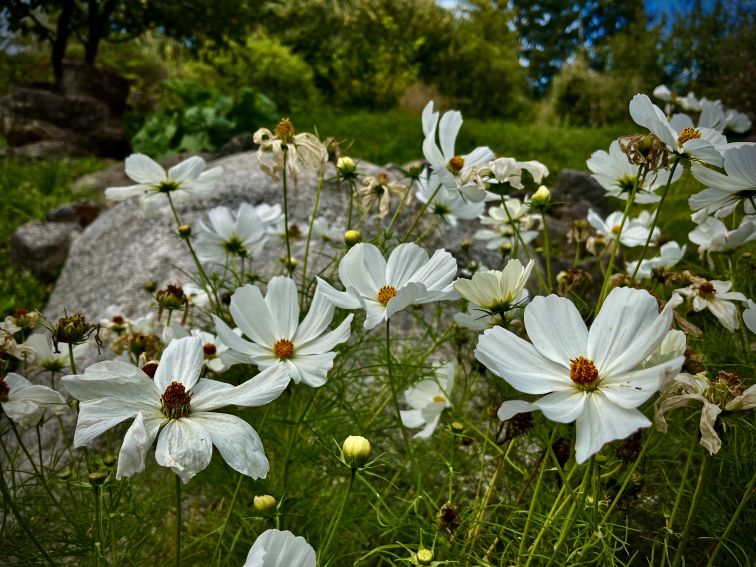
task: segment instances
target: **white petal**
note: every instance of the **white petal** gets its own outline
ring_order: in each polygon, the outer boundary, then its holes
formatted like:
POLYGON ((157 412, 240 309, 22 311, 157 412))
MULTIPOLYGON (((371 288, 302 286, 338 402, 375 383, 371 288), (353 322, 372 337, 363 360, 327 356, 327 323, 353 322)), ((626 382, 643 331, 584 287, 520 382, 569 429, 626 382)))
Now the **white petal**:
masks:
POLYGON ((607 399, 619 406, 625 408, 634 408, 639 406, 651 397, 660 387, 665 376, 678 374, 684 362, 684 357, 677 357, 662 364, 644 369, 637 370, 624 374, 621 378, 615 377, 608 378, 602 382, 601 389, 607 399))
POLYGON ((599 390, 587 396, 583 412, 577 419, 576 463, 581 464, 598 451, 607 443, 614 440, 625 438, 641 428, 648 427, 652 423, 641 413, 635 409, 625 409, 614 404, 602 395, 599 390))
POLYGON ((332 350, 335 346, 343 343, 349 339, 351 324, 353 317, 350 313, 337 328, 328 333, 322 335, 304 343, 299 343, 295 341, 295 353, 300 355, 324 353, 332 350))
POLYGON ((162 394, 171 383, 176 382, 184 385, 187 391, 191 389, 198 380, 204 364, 204 354, 202 342, 199 337, 190 336, 172 341, 163 352, 154 377, 155 385, 162 394))
POLYGON ((534 411, 538 409, 534 404, 520 400, 510 400, 502 403, 497 413, 498 418, 502 421, 507 421, 516 415, 534 411))
POLYGON ((425 423, 422 413, 419 409, 415 409, 411 410, 401 410, 400 415, 403 425, 408 428, 417 428, 422 427, 425 423))
POLYGON ((334 305, 322 292, 319 285, 316 290, 306 316, 298 327, 292 341, 296 344, 303 344, 321 335, 326 329, 332 320, 334 311, 334 305))
POLYGON ((158 412, 151 413, 145 420, 143 412, 139 412, 124 437, 118 458, 116 477, 119 481, 124 477, 129 477, 144 470, 145 466, 145 459, 158 433, 161 423, 166 419, 158 412))
POLYGON ((341 281, 345 288, 354 288, 361 296, 375 298, 379 289, 386 284, 385 278, 386 270, 386 261, 378 248, 372 244, 364 243, 359 243, 349 250, 339 263, 339 274, 341 281))
POLYGON ((318 284, 316 293, 320 294, 328 300, 334 306, 346 309, 358 309, 364 307, 357 295, 356 292, 352 293, 339 291, 334 288, 327 282, 317 277, 318 284))
POLYGON ((461 113, 457 111, 447 111, 441 118, 439 125, 439 139, 442 153, 447 160, 452 158, 455 155, 454 150, 455 142, 463 121, 461 113))
POLYGON ((152 185, 157 184, 166 179, 165 170, 156 162, 149 157, 143 154, 132 154, 125 159, 125 172, 127 176, 138 183, 152 185))
POLYGON ((292 279, 284 276, 276 276, 269 281, 265 301, 269 311, 273 330, 277 339, 291 339, 295 334, 299 321, 299 305, 296 285, 292 279))
POLYGON ((172 180, 179 182, 191 181, 197 179, 205 168, 205 162, 203 158, 197 156, 193 156, 175 165, 168 170, 168 177, 172 180))
POLYGON ((211 437, 199 421, 196 421, 190 417, 171 420, 167 423, 160 433, 158 439, 155 456, 159 465, 169 468, 182 479, 185 484, 198 473, 206 468, 210 463, 212 456, 212 446, 211 437))
POLYGON ((420 247, 413 243, 404 243, 397 246, 391 253, 387 262, 386 269, 386 282, 392 286, 398 289, 404 286, 412 277, 429 259, 428 254, 420 247))
POLYGON ((140 184, 136 185, 119 187, 108 187, 105 191, 105 195, 108 200, 115 201, 121 201, 134 196, 140 196, 150 189, 150 185, 140 184))
POLYGON ((318 354, 312 354, 299 357, 286 361, 288 367, 293 380, 298 383, 302 382, 312 387, 319 387, 325 384, 328 371, 332 368, 334 359, 336 355, 335 351, 318 354))
POLYGON ((571 300, 554 295, 550 295, 546 297, 538 296, 525 308, 524 318, 528 336, 535 347, 543 356, 556 363, 569 368, 571 360, 587 353, 588 331, 577 309, 571 300))
POLYGON ((248 284, 236 290, 232 296, 230 306, 230 312, 236 325, 251 339, 257 343, 272 349, 275 342, 282 336, 277 338, 267 305, 259 289, 255 286, 248 284))
POLYGON ((190 419, 199 422, 210 435, 213 444, 217 448, 228 465, 235 470, 254 479, 262 479, 266 478, 269 466, 260 437, 252 427, 245 421, 235 416, 226 414, 209 412, 196 412, 191 414, 190 419))
POLYGON ((120 361, 104 361, 87 366, 84 374, 64 376, 62 382, 67 392, 73 397, 81 401, 86 401, 101 398, 112 398, 138 404, 147 409, 160 405, 159 399, 163 392, 158 392, 152 380, 138 368, 130 364, 120 361))
POLYGON ((265 369, 257 375, 238 386, 234 387, 227 384, 227 388, 219 387, 223 383, 201 379, 193 391, 192 406, 193 411, 210 411, 230 405, 235 405, 247 407, 254 407, 264 405, 277 398, 285 389, 289 382, 288 374, 282 365, 278 364, 265 369))
POLYGON ((314 549, 308 544, 304 538, 297 536, 288 531, 281 531, 274 529, 269 529, 259 536, 250 550, 248 557, 243 567, 316 567, 316 555, 314 549))
POLYGON ((532 404, 538 409, 550 420, 561 423, 570 423, 576 419, 583 410, 586 401, 587 395, 583 392, 575 390, 567 390, 550 393, 544 396, 532 404))
POLYGON ((106 398, 80 402, 79 413, 74 438, 74 447, 80 447, 85 445, 105 431, 128 419, 132 418, 143 408, 117 400, 106 398))
POLYGON ((386 309, 386 317, 387 319, 411 305, 415 303, 420 303, 423 297, 427 296, 427 292, 426 288, 423 284, 411 282, 404 287, 398 290, 396 295, 387 302, 386 309))

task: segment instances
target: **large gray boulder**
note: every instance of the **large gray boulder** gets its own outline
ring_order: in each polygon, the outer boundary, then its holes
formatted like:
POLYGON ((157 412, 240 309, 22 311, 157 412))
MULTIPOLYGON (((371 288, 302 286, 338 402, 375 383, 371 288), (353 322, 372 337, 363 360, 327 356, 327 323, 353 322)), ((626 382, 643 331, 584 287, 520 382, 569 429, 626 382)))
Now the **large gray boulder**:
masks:
MULTIPOLYGON (((73 244, 66 263, 45 311, 47 319, 55 320, 65 312, 79 312, 94 320, 103 316, 110 304, 120 306, 123 316, 134 317, 150 310, 151 297, 142 288, 147 281, 156 281, 162 286, 171 283, 186 283, 189 279, 186 274, 195 272, 193 261, 176 234, 175 223, 166 204, 155 218, 146 218, 135 199, 118 204, 100 215, 73 244)), ((253 153, 230 156, 208 164, 223 167, 224 173, 210 198, 189 203, 178 210, 183 222, 194 225, 212 207, 222 205, 234 208, 245 202, 283 204, 281 181, 275 181, 261 171, 253 153)), ((424 245, 429 252, 442 247, 451 251, 460 261, 460 267, 469 255, 460 251, 463 241, 471 241, 480 223, 461 221, 457 228, 443 224, 426 237, 424 245)), ((290 224, 296 224, 302 234, 306 235, 308 220, 312 211, 317 181, 313 173, 300 176, 298 187, 289 187, 290 224)), ((348 206, 348 188, 328 182, 323 189, 318 214, 341 233, 345 230, 348 206)), ((266 279, 283 272, 281 259, 285 256, 285 245, 281 242, 268 242, 261 256, 254 258, 252 269, 266 279)), ((335 268, 333 257, 337 250, 314 238, 310 255, 309 277, 328 269, 329 275, 335 268)), ((420 208, 416 201, 402 212, 393 232, 402 235, 420 208)), ((479 243, 472 256, 492 267, 498 266, 502 259, 497 253, 486 251, 479 243)), ((300 281, 305 242, 304 237, 293 241, 292 255, 300 261, 294 278, 300 281)), ((363 240, 374 238, 378 234, 379 220, 370 218, 363 232, 363 240)), ((361 162, 360 171, 373 174, 381 170, 375 166, 361 162)), ((419 234, 431 223, 429 219, 422 221, 415 234, 419 234)), ((329 164, 327 178, 336 176, 329 164)))

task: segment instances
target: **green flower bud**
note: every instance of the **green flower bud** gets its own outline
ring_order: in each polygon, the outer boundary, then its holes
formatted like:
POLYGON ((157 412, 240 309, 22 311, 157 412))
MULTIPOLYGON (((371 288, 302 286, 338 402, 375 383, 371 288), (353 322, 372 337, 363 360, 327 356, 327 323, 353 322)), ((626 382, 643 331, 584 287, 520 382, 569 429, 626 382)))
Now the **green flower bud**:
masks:
POLYGON ((370 443, 366 438, 359 436, 349 436, 344 442, 342 448, 343 457, 348 464, 354 469, 359 468, 367 462, 371 455, 372 451, 370 443))

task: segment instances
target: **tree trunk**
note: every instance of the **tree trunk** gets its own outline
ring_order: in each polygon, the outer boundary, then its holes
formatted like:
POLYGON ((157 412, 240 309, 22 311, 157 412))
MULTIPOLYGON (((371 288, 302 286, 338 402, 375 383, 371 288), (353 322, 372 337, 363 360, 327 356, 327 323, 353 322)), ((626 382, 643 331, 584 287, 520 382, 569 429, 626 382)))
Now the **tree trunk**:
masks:
POLYGON ((53 69, 56 84, 60 83, 63 73, 63 61, 71 31, 71 25, 75 7, 74 0, 62 0, 61 5, 61 13, 58 19, 56 29, 56 33, 52 43, 51 61, 53 69))

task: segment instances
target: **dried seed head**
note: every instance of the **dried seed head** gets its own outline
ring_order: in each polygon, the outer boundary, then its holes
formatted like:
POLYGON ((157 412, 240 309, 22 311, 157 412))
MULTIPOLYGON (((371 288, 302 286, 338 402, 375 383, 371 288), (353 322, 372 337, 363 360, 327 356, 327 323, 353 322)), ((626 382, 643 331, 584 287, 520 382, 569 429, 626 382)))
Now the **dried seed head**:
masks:
POLYGON ((189 414, 190 410, 191 392, 187 392, 183 384, 173 381, 166 389, 161 398, 161 412, 169 419, 177 419, 185 417, 189 414))
POLYGON ((274 130, 275 135, 281 142, 285 144, 289 144, 293 143, 294 139, 295 130, 292 123, 288 118, 284 118, 277 124, 274 130))
POLYGON ((75 345, 80 344, 86 341, 92 333, 99 330, 99 325, 93 325, 88 323, 83 315, 76 313, 72 315, 60 318, 57 324, 51 330, 52 340, 57 353, 59 343, 65 343, 71 345, 75 345))
POLYGON ((142 367, 142 371, 150 377, 154 379, 155 374, 158 367, 159 362, 155 360, 150 360, 142 367))
POLYGON ((619 143, 620 149, 627 155, 629 160, 632 164, 640 166, 643 170, 656 172, 660 168, 664 169, 668 167, 669 163, 669 151, 664 143, 651 133, 647 134, 635 135, 620 138, 619 143))

